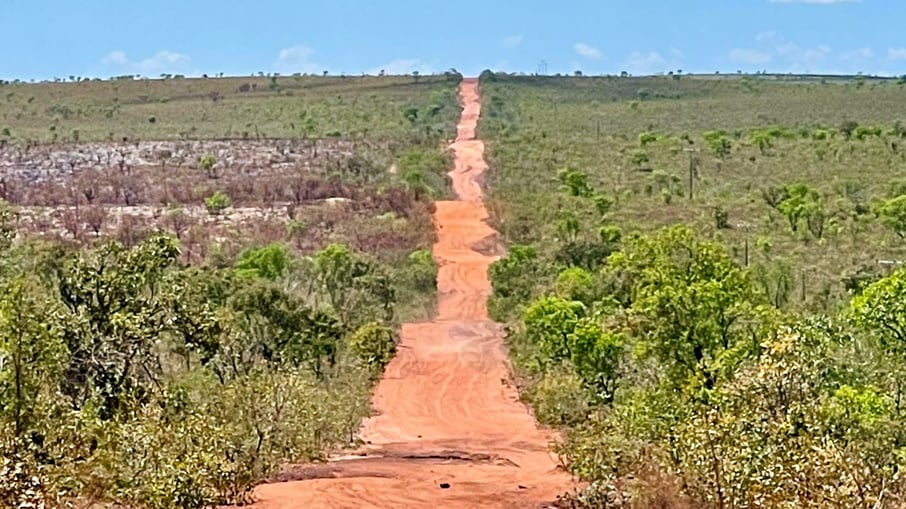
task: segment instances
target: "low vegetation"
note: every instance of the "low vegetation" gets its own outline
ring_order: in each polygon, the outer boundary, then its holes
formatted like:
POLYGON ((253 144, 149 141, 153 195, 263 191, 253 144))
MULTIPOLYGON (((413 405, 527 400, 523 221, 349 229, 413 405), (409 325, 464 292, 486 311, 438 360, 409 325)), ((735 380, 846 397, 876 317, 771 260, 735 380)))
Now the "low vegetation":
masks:
POLYGON ((903 88, 893 82, 809 83, 741 77, 565 78, 515 77, 486 73, 481 81, 485 107, 480 128, 491 149, 490 206, 510 252, 490 269, 494 292, 488 304, 494 318, 509 323, 509 341, 523 396, 542 422, 563 429, 562 461, 590 487, 562 502, 571 507, 900 507, 906 494, 900 473, 906 448, 901 412, 902 374, 906 368, 900 346, 904 271, 897 268, 904 253, 900 225, 902 144, 903 88))
POLYGON ((433 199, 447 194, 445 143, 458 117, 455 76, 436 78, 337 79, 281 78, 264 93, 233 80, 118 81, 3 86, 8 108, 0 110, 11 131, 1 140, 0 223, 0 507, 62 507, 72 505, 199 508, 250 501, 251 489, 291 463, 321 460, 338 448, 356 445, 355 431, 369 411, 370 388, 394 353, 400 320, 426 316, 433 307, 435 268, 431 255, 433 199), (215 112, 233 102, 242 107, 229 115, 246 118, 245 108, 273 107, 274 123, 298 114, 282 108, 309 108, 302 125, 322 125, 297 136, 284 124, 267 134, 287 139, 180 140, 179 125, 208 119, 188 136, 213 137, 233 122, 215 112), (78 125, 79 138, 42 137, 34 123, 52 109, 57 133, 78 125), (96 115, 87 105, 104 100, 112 90, 124 98, 112 116, 96 115), (125 100, 144 89, 167 95, 167 101, 125 100), (52 107, 56 100, 68 100, 69 110, 52 107), (36 97, 12 108, 20 94, 36 97), (373 126, 370 132, 355 131, 354 125, 373 126), (136 122, 153 113, 154 123, 136 122), (202 95, 221 90, 216 99, 202 95))

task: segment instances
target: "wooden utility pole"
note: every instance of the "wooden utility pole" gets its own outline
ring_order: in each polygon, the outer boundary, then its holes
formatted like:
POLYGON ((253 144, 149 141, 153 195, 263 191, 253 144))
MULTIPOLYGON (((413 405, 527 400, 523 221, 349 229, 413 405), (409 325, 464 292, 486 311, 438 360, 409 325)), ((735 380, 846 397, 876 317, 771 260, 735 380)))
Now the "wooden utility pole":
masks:
POLYGON ((697 176, 699 168, 699 161, 697 155, 698 149, 688 147, 683 149, 685 152, 689 153, 689 180, 688 184, 689 190, 689 198, 691 201, 694 197, 694 178, 697 176))

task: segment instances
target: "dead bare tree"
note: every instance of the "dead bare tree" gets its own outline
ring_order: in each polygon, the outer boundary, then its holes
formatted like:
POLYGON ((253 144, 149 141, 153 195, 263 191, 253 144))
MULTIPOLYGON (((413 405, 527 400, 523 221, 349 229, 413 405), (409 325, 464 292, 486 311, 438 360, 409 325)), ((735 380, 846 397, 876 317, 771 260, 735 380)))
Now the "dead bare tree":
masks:
POLYGON ((171 209, 164 217, 163 220, 163 225, 173 231, 177 238, 182 241, 184 233, 190 228, 191 221, 182 208, 171 209))
POLYGON ((86 223, 94 233, 96 237, 100 236, 101 231, 102 231, 107 218, 107 211, 103 206, 97 205, 92 205, 85 208, 83 212, 83 217, 86 223))

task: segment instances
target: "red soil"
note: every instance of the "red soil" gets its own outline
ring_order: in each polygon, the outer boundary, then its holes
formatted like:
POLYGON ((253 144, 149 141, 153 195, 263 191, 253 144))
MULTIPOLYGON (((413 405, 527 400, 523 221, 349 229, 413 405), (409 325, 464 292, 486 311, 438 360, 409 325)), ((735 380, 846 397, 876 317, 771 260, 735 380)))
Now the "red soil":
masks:
POLYGON ((557 466, 556 458, 548 452, 551 436, 539 429, 511 383, 507 355, 500 326, 489 320, 485 304, 491 289, 486 270, 498 258, 475 251, 497 233, 487 224, 488 214, 482 202, 480 178, 487 167, 483 157, 484 143, 474 138, 480 109, 477 80, 464 80, 459 91, 464 108, 456 142, 451 147, 455 154, 455 168, 450 174, 458 200, 437 202, 434 219, 438 237, 432 253, 439 265, 437 318, 431 322, 404 324, 398 352, 376 388, 373 403, 377 415, 364 421, 360 436, 368 444, 361 455, 334 459, 327 464, 301 471, 305 480, 262 485, 254 491, 258 509, 326 508, 514 508, 543 507, 573 486, 570 476, 557 466))

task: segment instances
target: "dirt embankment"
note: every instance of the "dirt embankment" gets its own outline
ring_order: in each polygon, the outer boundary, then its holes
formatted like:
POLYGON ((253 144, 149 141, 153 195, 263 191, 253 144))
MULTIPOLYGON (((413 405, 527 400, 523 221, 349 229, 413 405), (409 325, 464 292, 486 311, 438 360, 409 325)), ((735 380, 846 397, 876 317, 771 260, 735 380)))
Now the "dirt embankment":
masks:
POLYGON ((458 200, 438 202, 434 218, 438 236, 433 252, 439 267, 437 316, 432 322, 404 324, 398 353, 387 369, 374 394, 375 415, 362 424, 361 437, 368 445, 356 455, 333 459, 329 464, 298 469, 292 477, 303 480, 262 485, 255 492, 258 509, 324 508, 461 508, 484 507, 511 508, 542 507, 573 486, 570 476, 560 469, 549 449, 550 436, 538 429, 512 384, 501 327, 488 319, 485 303, 491 288, 486 271, 497 258, 475 250, 496 233, 487 225, 488 213, 482 202, 480 178, 487 167, 483 157, 484 144, 474 136, 480 110, 477 80, 464 80, 460 92, 464 108, 456 142, 451 147, 455 154, 455 168, 450 174, 458 200))

